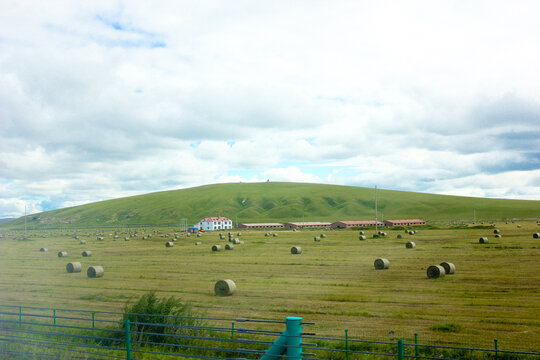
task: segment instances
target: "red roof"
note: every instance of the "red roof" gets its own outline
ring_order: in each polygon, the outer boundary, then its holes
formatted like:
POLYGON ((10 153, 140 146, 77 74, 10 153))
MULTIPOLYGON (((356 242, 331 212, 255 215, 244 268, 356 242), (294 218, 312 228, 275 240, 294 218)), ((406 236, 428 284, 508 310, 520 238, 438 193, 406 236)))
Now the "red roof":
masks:
POLYGON ((207 222, 224 221, 231 221, 231 220, 225 217, 217 216, 219 217, 208 217, 201 220, 199 221, 201 222, 205 221, 207 222))

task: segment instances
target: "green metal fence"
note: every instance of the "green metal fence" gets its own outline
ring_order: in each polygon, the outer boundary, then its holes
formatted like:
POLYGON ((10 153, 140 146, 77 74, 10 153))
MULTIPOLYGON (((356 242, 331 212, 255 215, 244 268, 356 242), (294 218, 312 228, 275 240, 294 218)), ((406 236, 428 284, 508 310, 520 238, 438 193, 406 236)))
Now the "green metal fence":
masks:
POLYGON ((297 317, 289 317, 285 320, 262 320, 239 318, 234 319, 212 318, 194 318, 144 314, 128 314, 144 316, 151 321, 132 321, 124 313, 0 305, 0 359, 172 359, 180 357, 205 360, 222 359, 246 360, 251 359, 274 360, 284 357, 290 360, 320 360, 324 359, 349 360, 394 358, 400 359, 540 359, 540 351, 516 351, 500 349, 496 340, 492 349, 420 344, 416 335, 414 343, 408 343, 401 339, 394 341, 375 341, 352 339, 346 329, 343 338, 322 336, 304 331, 304 326, 314 325, 297 317), (170 318, 203 321, 203 325, 189 325, 190 321, 183 325, 181 320, 171 323, 170 318))

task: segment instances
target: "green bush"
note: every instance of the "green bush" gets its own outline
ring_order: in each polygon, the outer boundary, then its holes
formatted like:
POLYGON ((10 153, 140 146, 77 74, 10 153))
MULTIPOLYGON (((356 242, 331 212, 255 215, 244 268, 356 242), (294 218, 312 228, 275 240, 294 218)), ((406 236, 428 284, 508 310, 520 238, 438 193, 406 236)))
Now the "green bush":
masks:
POLYGON ((198 335, 198 331, 192 327, 200 327, 204 325, 204 321, 200 319, 200 315, 194 313, 190 304, 172 296, 167 298, 158 298, 154 291, 141 296, 134 304, 127 303, 124 308, 124 312, 122 329, 125 329, 125 320, 129 320, 133 341, 145 341, 159 343, 181 343, 185 344, 191 342, 190 339, 184 338, 184 336, 193 336, 198 335), (178 336, 166 336, 168 335, 180 335, 178 336))

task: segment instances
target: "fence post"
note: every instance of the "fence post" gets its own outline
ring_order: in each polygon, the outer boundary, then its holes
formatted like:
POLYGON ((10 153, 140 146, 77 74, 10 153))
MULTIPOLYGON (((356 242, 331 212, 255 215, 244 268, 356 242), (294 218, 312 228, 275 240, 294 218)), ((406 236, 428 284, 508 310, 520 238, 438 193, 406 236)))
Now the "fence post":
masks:
POLYGON ((95 312, 92 312, 92 329, 95 329, 95 312))
POLYGON ((418 334, 416 333, 414 334, 415 342, 415 356, 418 357, 419 357, 418 340, 418 334))
POLYGON ((56 325, 56 309, 53 309, 53 325, 56 325))
POLYGON ((398 340, 397 344, 398 348, 398 360, 404 360, 404 348, 403 344, 404 344, 403 340, 398 340))
POLYGON ((231 327, 231 339, 234 340, 234 336, 235 324, 236 323, 232 322, 231 327))
POLYGON ((287 347, 286 352, 286 360, 302 360, 302 317, 286 317, 286 331, 288 339, 287 347))
POLYGON ((132 360, 131 347, 131 338, 130 323, 129 319, 126 319, 125 322, 125 327, 126 347, 126 360, 132 360))
POLYGON ((345 329, 345 344, 346 356, 346 360, 349 360, 349 355, 348 338, 348 329, 345 329))
POLYGON ((496 339, 494 339, 494 344, 495 354, 495 358, 499 357, 498 356, 498 340, 496 339))

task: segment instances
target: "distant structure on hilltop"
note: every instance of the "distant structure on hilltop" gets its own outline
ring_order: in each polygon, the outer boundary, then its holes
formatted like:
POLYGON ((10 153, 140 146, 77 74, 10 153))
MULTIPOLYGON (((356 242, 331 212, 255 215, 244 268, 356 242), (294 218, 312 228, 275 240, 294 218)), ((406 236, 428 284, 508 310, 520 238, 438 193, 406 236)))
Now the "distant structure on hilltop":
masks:
POLYGON ((219 217, 208 217, 201 220, 193 227, 199 230, 208 231, 228 229, 232 229, 233 227, 232 220, 225 217, 217 216, 219 217))

